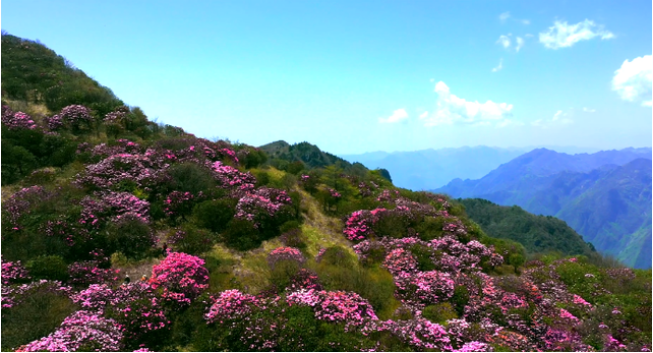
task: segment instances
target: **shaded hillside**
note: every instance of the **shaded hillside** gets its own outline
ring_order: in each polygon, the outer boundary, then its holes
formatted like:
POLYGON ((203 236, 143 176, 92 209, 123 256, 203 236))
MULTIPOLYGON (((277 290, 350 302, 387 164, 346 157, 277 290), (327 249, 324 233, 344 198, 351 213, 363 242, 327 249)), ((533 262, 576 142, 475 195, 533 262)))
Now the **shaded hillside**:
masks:
MULTIPOLYGON (((368 169, 360 163, 350 163, 345 160, 330 153, 322 151, 316 146, 306 142, 297 143, 291 145, 284 141, 280 140, 262 146, 259 148, 269 156, 269 164, 281 170, 292 170, 293 168, 289 164, 301 162, 300 168, 304 167, 309 170, 333 165, 353 175, 364 175, 368 169)), ((391 181, 392 180, 387 170, 379 170, 382 176, 391 181)))
POLYGON ((448 148, 435 150, 431 149, 407 152, 376 152, 354 155, 343 155, 342 157, 351 162, 359 162, 370 168, 385 168, 392 174, 396 185, 414 190, 424 190, 433 189, 444 185, 455 178, 470 179, 480 178, 498 166, 509 161, 525 152, 523 149, 506 149, 482 146, 474 147, 448 148))
POLYGON ((640 245, 647 241, 646 225, 651 223, 651 168, 650 149, 628 149, 620 151, 607 151, 589 155, 563 155, 547 150, 537 150, 520 157, 500 167, 478 180, 454 180, 446 186, 435 191, 463 198, 474 197, 483 198, 502 205, 517 205, 532 213, 556 216, 566 222, 601 252, 611 254, 633 267, 638 258, 645 258, 651 253, 651 248, 629 245, 631 240, 640 245))
POLYGON ((2 96, 8 98, 33 103, 42 103, 51 111, 57 111, 68 105, 77 104, 85 105, 89 108, 98 111, 101 116, 125 104, 117 98, 109 88, 102 86, 97 82, 89 77, 82 71, 76 68, 67 60, 42 44, 7 34, 3 34, 1 47, 2 63, 2 96))
POLYGON ((561 220, 551 216, 537 216, 527 212, 518 206, 501 206, 487 200, 475 198, 476 199, 457 199, 464 205, 466 213, 473 221, 480 225, 484 232, 491 237, 509 239, 521 243, 531 253, 544 253, 558 251, 566 255, 582 254, 589 255, 595 252, 593 246, 585 242, 582 237, 561 220))

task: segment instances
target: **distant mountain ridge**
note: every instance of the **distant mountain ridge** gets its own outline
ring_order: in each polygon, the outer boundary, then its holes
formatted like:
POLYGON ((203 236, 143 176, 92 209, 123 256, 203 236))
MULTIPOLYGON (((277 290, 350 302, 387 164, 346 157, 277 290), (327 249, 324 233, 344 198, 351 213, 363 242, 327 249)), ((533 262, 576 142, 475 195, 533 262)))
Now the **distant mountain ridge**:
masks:
POLYGON ((354 155, 341 155, 342 158, 350 162, 359 162, 371 169, 380 168, 387 169, 392 176, 394 183, 398 186, 415 190, 424 190, 433 189, 445 185, 450 181, 456 178, 480 178, 501 164, 509 161, 527 151, 527 149, 507 149, 483 146, 451 148, 401 152, 394 152, 390 153, 381 151, 354 155))
POLYGON ((612 254, 630 266, 651 267, 651 247, 644 246, 651 239, 651 148, 630 148, 618 151, 603 151, 592 154, 567 155, 544 149, 537 149, 512 160, 477 180, 454 180, 445 186, 434 191, 460 198, 483 198, 501 205, 517 205, 532 213, 555 216, 565 221, 601 252, 612 254))

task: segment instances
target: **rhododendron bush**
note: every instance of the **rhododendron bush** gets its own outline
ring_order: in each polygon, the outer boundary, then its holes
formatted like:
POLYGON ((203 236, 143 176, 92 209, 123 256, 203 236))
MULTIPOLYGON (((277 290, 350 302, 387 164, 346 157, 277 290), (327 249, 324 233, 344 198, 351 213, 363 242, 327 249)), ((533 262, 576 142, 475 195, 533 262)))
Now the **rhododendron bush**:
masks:
POLYGON ((153 267, 151 282, 153 288, 163 287, 163 297, 167 300, 174 301, 183 304, 190 304, 191 301, 201 294, 202 291, 208 288, 209 274, 207 270, 204 266, 204 262, 201 258, 183 253, 175 252, 170 252, 162 262, 153 267))

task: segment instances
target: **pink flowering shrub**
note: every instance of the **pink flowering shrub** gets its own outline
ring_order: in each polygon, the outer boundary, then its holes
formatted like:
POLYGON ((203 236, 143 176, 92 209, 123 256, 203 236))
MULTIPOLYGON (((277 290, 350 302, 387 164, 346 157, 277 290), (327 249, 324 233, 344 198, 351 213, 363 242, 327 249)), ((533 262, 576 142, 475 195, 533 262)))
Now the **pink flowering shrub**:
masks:
POLYGON ((101 190, 108 190, 115 189, 126 183, 130 183, 136 186, 144 189, 152 187, 158 184, 164 176, 169 164, 157 154, 153 151, 149 150, 144 154, 135 154, 123 153, 112 155, 95 164, 88 165, 83 173, 76 176, 76 182, 79 184, 101 190))
POLYGON ((90 260, 88 261, 83 261, 72 263, 69 267, 70 282, 76 284, 89 284, 114 283, 118 280, 119 274, 119 269, 103 268, 99 267, 99 262, 94 260, 90 260))
POLYGON ((30 129, 32 130, 37 128, 37 126, 33 119, 27 114, 22 112, 18 112, 14 113, 7 107, 3 105, 1 122, 10 129, 17 129, 21 128, 26 129, 30 129))
MULTIPOLYGON (((12 231, 21 229, 20 222, 20 218, 31 213, 31 209, 40 203, 47 201, 55 196, 55 193, 48 191, 41 186, 36 185, 30 187, 24 188, 16 192, 7 200, 2 202, 2 211, 6 214, 8 223, 2 228, 6 230, 8 225, 12 231)), ((3 222, 5 219, 3 216, 3 222)))
POLYGON ((81 105, 70 105, 63 108, 59 114, 57 115, 57 119, 61 119, 64 125, 71 127, 73 131, 77 131, 83 128, 89 128, 93 121, 93 118, 90 113, 89 109, 81 105))
POLYGON ((411 274, 417 271, 418 264, 417 261, 410 251, 406 250, 402 248, 398 248, 391 251, 386 257, 382 265, 391 273, 396 276, 406 276, 411 274))
MULTIPOLYGON (((108 297, 110 302, 104 307, 105 315, 114 319, 124 327, 125 336, 131 340, 140 343, 147 338, 156 342, 159 334, 169 327, 170 322, 164 308, 164 300, 155 289, 149 283, 143 282, 133 282, 128 284, 124 284, 120 286, 111 293, 103 292, 100 288, 94 298, 96 300, 93 305, 99 305, 108 297)), ((88 294, 83 298, 89 298, 88 294)))
POLYGON ((22 266, 20 261, 11 262, 11 261, 6 262, 3 257, 1 260, 1 266, 2 270, 1 277, 3 286, 22 281, 28 279, 29 277, 26 269, 22 266))
POLYGON ((53 333, 48 336, 21 347, 20 351, 32 352, 41 351, 123 351, 123 346, 122 342, 123 338, 121 327, 113 320, 102 317, 100 314, 88 311, 77 311, 65 319, 59 328, 53 333))
POLYGON ((419 351, 423 350, 448 351, 452 351, 451 342, 447 330, 442 326, 422 318, 419 318, 411 320, 389 321, 377 323, 374 328, 377 331, 387 331, 400 339, 404 343, 408 345, 412 348, 419 351))
POLYGON ((169 252, 166 258, 158 264, 154 266, 152 270, 151 282, 153 288, 163 288, 163 297, 168 300, 182 304, 188 304, 205 290, 208 286, 209 277, 208 271, 204 266, 204 262, 201 258, 183 253, 175 252, 169 252))
POLYGON ((254 308, 258 307, 261 303, 257 298, 251 295, 243 293, 235 289, 221 292, 219 296, 215 300, 204 317, 208 324, 216 322, 223 323, 224 321, 231 320, 241 319, 251 313, 254 308))
POLYGON ((302 290, 289 294, 286 300, 289 305, 300 305, 313 307, 315 313, 315 317, 319 320, 336 323, 344 323, 346 331, 355 327, 360 327, 370 320, 377 320, 377 317, 368 301, 357 294, 353 292, 331 291, 318 291, 311 289, 309 290, 302 290))
POLYGON ((249 172, 244 173, 239 171, 239 170, 230 166, 222 164, 219 160, 211 164, 211 169, 213 172, 215 177, 224 188, 232 188, 245 191, 253 189, 257 179, 249 172))
POLYGON ((247 192, 244 196, 240 198, 236 207, 236 211, 235 218, 247 220, 254 223, 254 226, 258 228, 261 222, 260 217, 265 216, 274 217, 282 208, 284 206, 291 204, 291 200, 285 191, 266 187, 262 187, 251 192, 247 192))
POLYGON ((401 299, 408 303, 412 303, 424 305, 436 304, 447 300, 453 295, 454 287, 454 282, 448 273, 436 271, 429 271, 427 272, 419 272, 411 276, 400 276, 396 278, 397 294, 401 299))
POLYGON ((346 221, 345 229, 343 229, 343 233, 348 240, 353 241, 359 242, 373 237, 374 233, 372 229, 372 225, 374 222, 374 218, 371 212, 366 210, 362 210, 360 211, 356 211, 351 214, 346 221))
POLYGON ((102 195, 100 200, 93 199, 87 196, 81 202, 83 207, 79 223, 97 228, 104 222, 110 220, 115 222, 125 217, 133 217, 140 220, 145 223, 149 223, 149 202, 140 199, 132 194, 125 192, 110 192, 102 195))
POLYGON ((273 269, 278 262, 283 261, 292 261, 300 264, 305 262, 305 258, 299 249, 291 247, 280 247, 271 251, 267 258, 269 266, 273 269))

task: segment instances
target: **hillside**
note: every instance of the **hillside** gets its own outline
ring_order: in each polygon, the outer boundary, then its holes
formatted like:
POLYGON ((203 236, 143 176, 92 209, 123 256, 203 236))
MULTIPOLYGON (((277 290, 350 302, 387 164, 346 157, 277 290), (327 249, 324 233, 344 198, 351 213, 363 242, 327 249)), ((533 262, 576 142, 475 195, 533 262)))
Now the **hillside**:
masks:
MULTIPOLYGON (((630 266, 635 266, 638 257, 646 258, 651 250, 628 244, 631 239, 638 245, 646 241, 644 226, 651 223, 651 168, 650 149, 628 149, 620 151, 605 151, 590 155, 585 154, 570 156, 546 150, 537 150, 522 156, 500 167, 478 180, 455 180, 446 186, 435 191, 462 198, 473 197, 483 198, 501 205, 517 205, 532 213, 555 216, 565 221, 587 241, 592 243, 598 251, 613 255, 630 266)), ((638 266, 648 267, 651 263, 639 261, 638 266)))
POLYGON ((276 147, 290 152, 277 154, 244 144, 200 139, 178 127, 154 125, 139 109, 119 106, 107 113, 78 103, 51 110, 36 119, 20 109, 41 104, 19 99, 20 91, 2 98, 2 351, 542 351, 651 350, 651 271, 627 269, 596 254, 529 254, 519 242, 488 236, 465 212, 463 204, 439 194, 396 188, 381 172, 335 164, 326 164, 330 155, 299 152, 320 150, 308 143, 296 149, 277 142, 276 147), (286 162, 286 171, 272 164, 286 162), (62 149, 50 141, 75 148, 62 149))
POLYGON ((573 255, 580 254, 591 255, 595 251, 593 245, 585 242, 581 236, 568 226, 565 222, 550 216, 538 216, 528 213, 518 206, 500 206, 484 199, 458 199, 465 208, 466 214, 476 223, 480 226, 487 235, 492 237, 509 239, 523 244, 527 251, 534 253, 546 253, 558 251, 566 255, 573 255))

